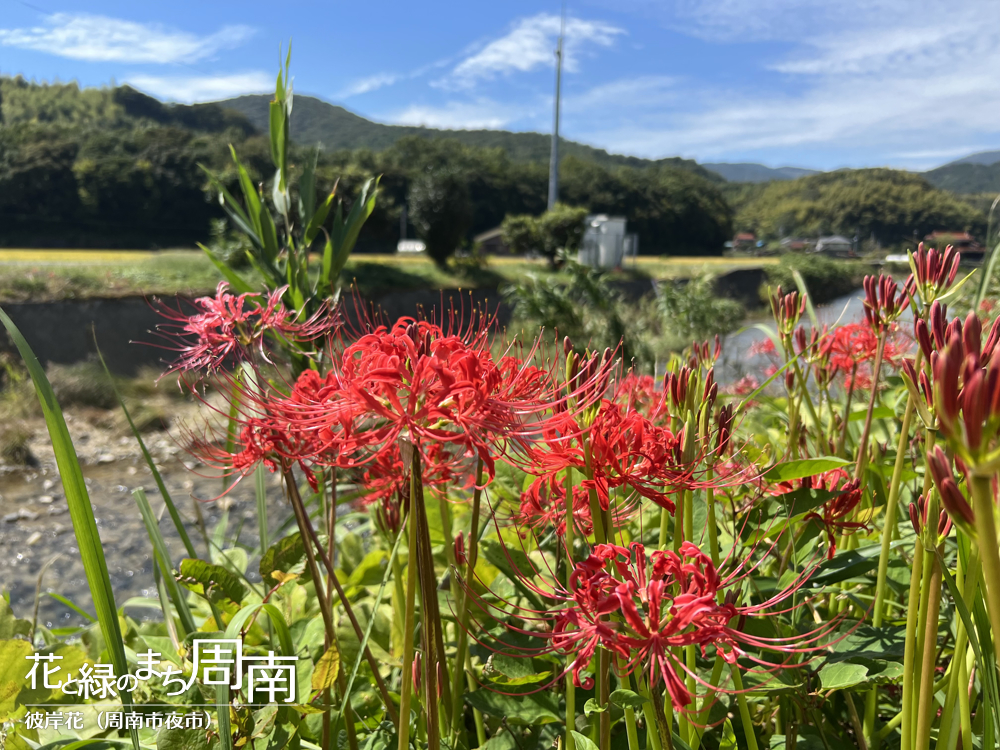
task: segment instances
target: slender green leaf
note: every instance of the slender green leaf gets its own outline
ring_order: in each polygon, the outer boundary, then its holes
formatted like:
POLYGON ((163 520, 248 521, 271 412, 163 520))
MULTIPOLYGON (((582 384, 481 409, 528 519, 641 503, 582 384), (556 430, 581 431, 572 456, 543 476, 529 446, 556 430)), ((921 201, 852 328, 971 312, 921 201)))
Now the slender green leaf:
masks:
MULTIPOLYGON (((188 555, 192 557, 197 557, 194 547, 184 525, 177 508, 170 495, 150 453, 147 448, 128 410, 99 348, 97 347, 98 356, 132 432, 138 443, 142 453, 166 506, 167 511, 188 555)), ((168 575, 172 567, 168 565, 164 572, 168 575)))
POLYGON ((47 596, 64 605, 83 617, 90 622, 96 622, 96 618, 64 596, 53 592, 46 592, 47 596))
POLYGON ((235 290, 240 293, 253 293, 253 288, 237 274, 218 258, 212 250, 199 242, 198 245, 217 269, 235 290))
POLYGON ((764 478, 771 482, 788 481, 811 476, 849 465, 854 462, 834 456, 821 457, 791 461, 773 466, 765 472, 764 478))
MULTIPOLYGON (((100 626, 116 674, 123 675, 129 672, 113 590, 93 510, 78 458, 64 418, 51 386, 37 358, 26 340, 6 313, 0 310, 0 319, 20 353, 30 375, 44 415, 75 533, 80 556, 85 572, 100 626)), ((128 708, 132 705, 131 695, 125 691, 121 696, 124 705, 128 708)), ((135 750, 139 750, 138 733, 133 729, 132 740, 135 750)))
POLYGON ((258 463, 254 473, 256 505, 258 520, 258 528, 260 549, 262 556, 268 546, 268 527, 266 493, 266 469, 262 463, 258 463))
MULTIPOLYGON (((196 631, 197 627, 187 603, 175 579, 171 573, 173 566, 166 544, 159 529, 156 519, 144 490, 140 487, 135 489, 132 493, 138 507, 154 550, 159 565, 164 574, 164 584, 175 609, 181 622, 184 637, 196 631)), ((168 616, 168 612, 164 612, 164 616, 168 616)))

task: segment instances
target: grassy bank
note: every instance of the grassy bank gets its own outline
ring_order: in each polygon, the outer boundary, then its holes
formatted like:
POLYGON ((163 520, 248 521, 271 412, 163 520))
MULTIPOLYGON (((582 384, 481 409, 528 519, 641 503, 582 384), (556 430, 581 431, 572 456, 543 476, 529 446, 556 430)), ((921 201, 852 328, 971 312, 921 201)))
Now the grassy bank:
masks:
MULTIPOLYGON (((212 290, 221 277, 201 251, 186 250, 150 251, 90 250, 12 250, 0 250, 0 302, 43 301, 146 294, 153 295, 196 294, 212 290)), ((344 272, 345 281, 356 281, 363 294, 412 289, 496 286, 523 278, 527 273, 550 274, 545 261, 519 258, 491 258, 486 267, 439 269, 424 256, 360 255, 348 262, 344 272)), ((689 277, 705 271, 720 273, 736 268, 753 267, 771 263, 773 259, 749 258, 643 257, 613 275, 620 279, 689 277)))

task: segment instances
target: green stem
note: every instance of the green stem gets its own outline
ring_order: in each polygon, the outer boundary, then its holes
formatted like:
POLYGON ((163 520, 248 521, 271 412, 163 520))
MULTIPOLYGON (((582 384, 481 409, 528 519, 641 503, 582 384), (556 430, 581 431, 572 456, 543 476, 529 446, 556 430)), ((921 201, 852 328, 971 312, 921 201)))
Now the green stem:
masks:
POLYGON ((883 330, 879 337, 878 346, 872 375, 871 386, 872 390, 867 411, 862 435, 858 445, 854 478, 860 480, 863 475, 867 463, 868 449, 868 440, 870 435, 872 420, 878 392, 878 385, 883 358, 886 339, 886 334, 883 330))
POLYGON ((912 696, 914 679, 915 645, 915 636, 919 611, 919 604, 924 556, 923 545, 918 537, 915 545, 913 567, 911 571, 906 623, 904 654, 902 705, 901 717, 902 725, 902 736, 901 749, 908 750, 912 747, 912 696))
POLYGON ((930 588, 923 640, 923 652, 921 666, 920 690, 917 709, 916 750, 928 750, 930 742, 931 724, 936 712, 933 708, 933 696, 935 659, 937 644, 938 619, 941 599, 942 572, 936 555, 930 558, 931 572, 929 583, 930 588))
MULTIPOLYGON (((565 530, 564 537, 566 557, 566 583, 568 588, 574 569, 573 551, 575 531, 574 522, 573 491, 572 468, 567 468, 564 481, 565 503, 565 530)), ((575 750, 575 739, 571 733, 575 728, 576 711, 575 698, 575 686, 572 671, 568 670, 565 677, 566 694, 565 699, 565 716, 566 726, 564 746, 565 750, 575 750)), ((567 655, 568 666, 572 660, 572 656, 567 655)))
POLYGON ((740 669, 737 663, 732 663, 730 668, 737 700, 739 712, 747 743, 748 750, 758 750, 758 747, 749 711, 748 703, 744 691, 740 669))
MULTIPOLYGON (((887 587, 887 574, 892 537, 896 527, 896 517, 899 497, 902 484, 902 472, 904 468, 911 421, 915 410, 915 405, 910 395, 905 409, 897 443, 897 450, 885 512, 873 610, 873 627, 881 627, 885 611, 884 603, 887 587)), ((864 724, 864 735, 871 746, 876 749, 878 740, 874 733, 874 727, 877 709, 877 687, 873 686, 867 695, 866 700, 864 724)), ((933 439, 934 432, 929 432, 928 438, 933 439)))
MULTIPOLYGON (((469 535, 469 547, 466 557, 464 584, 461 594, 458 613, 457 644, 454 670, 452 676, 452 745, 464 728, 464 713, 462 709, 462 678, 465 673, 466 657, 468 653, 469 601, 469 593, 472 585, 478 553, 478 548, 483 472, 483 461, 481 457, 477 462, 476 485, 473 495, 472 512, 469 535)), ((446 537, 446 548, 449 541, 446 537)))
POLYGON ((854 364, 852 369, 851 378, 851 384, 848 390, 841 432, 837 442, 836 455, 839 457, 843 457, 846 445, 846 441, 850 420, 851 408, 857 373, 857 364, 854 364))
POLYGON ((414 653, 415 615, 415 605, 417 581, 417 542, 416 515, 413 511, 415 503, 414 497, 418 488, 420 465, 419 453, 414 445, 411 468, 410 493, 410 508, 407 514, 408 536, 407 581, 405 607, 404 636, 397 750, 408 750, 409 743, 410 713, 412 686, 412 669, 414 653))
MULTIPOLYGON (((986 600, 994 637, 1000 641, 1000 606, 1000 549, 998 549, 991 481, 989 477, 973 476, 970 480, 973 499, 973 507, 980 551, 986 600)), ((1000 648, 995 648, 996 658, 1000 665, 1000 648)))
POLYGON ((661 750, 662 744, 660 734, 660 725, 655 708, 653 704, 652 696, 646 684, 642 673, 637 670, 634 675, 636 682, 637 692, 647 700, 643 703, 643 713, 646 725, 647 737, 647 744, 651 750, 661 750))

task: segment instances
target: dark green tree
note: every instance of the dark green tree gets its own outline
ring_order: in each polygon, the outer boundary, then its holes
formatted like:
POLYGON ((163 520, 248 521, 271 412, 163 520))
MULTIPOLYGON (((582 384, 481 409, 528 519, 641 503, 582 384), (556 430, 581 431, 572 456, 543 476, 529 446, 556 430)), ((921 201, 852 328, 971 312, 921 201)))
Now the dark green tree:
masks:
POLYGON ((419 236, 426 243, 428 256, 439 266, 444 266, 465 239, 472 222, 473 215, 468 183, 463 174, 452 168, 440 168, 427 171, 417 177, 410 186, 408 201, 410 218, 419 236))

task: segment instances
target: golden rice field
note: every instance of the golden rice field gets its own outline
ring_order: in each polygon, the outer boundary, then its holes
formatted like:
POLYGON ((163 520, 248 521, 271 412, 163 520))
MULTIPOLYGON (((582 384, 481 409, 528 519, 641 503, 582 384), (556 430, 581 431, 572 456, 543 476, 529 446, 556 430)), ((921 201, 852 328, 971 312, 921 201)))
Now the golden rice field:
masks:
MULTIPOLYGON (((142 294, 190 294, 211 290, 218 282, 220 275, 201 252, 194 250, 24 249, 0 249, 0 301, 16 302, 142 294)), ((508 257, 492 257, 485 268, 472 274, 442 271, 423 255, 370 254, 357 256, 348 263, 344 273, 347 278, 356 281, 361 289, 401 289, 493 286, 521 278, 528 273, 549 273, 545 261, 508 257)), ((707 270, 716 273, 736 268, 755 267, 776 262, 774 258, 670 257, 646 256, 628 262, 620 275, 624 278, 665 278, 691 276, 707 270)))

